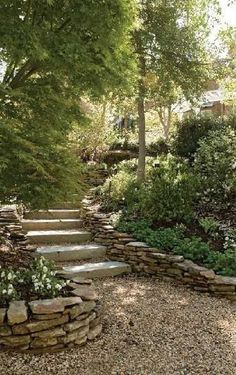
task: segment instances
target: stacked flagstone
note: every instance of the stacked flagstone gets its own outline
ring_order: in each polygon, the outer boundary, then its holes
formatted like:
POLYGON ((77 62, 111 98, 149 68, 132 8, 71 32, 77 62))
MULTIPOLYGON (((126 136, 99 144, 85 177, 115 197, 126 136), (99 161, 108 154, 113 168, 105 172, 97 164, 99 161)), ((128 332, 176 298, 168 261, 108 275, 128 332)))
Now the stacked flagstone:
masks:
POLYGON ((107 246, 107 256, 112 260, 125 262, 130 264, 133 272, 145 273, 158 276, 164 279, 171 279, 190 287, 197 291, 210 293, 212 295, 227 298, 236 302, 236 277, 225 277, 216 275, 214 271, 196 264, 191 261, 186 259, 182 256, 168 254, 159 249, 149 247, 146 243, 138 242, 127 233, 121 233, 115 230, 110 224, 110 214, 99 213, 99 205, 95 205, 90 201, 85 207, 85 221, 87 226, 93 234, 95 242, 107 246))
POLYGON ((91 280, 79 279, 74 278, 69 285, 71 291, 69 297, 61 297, 45 300, 37 300, 28 303, 24 301, 15 301, 11 302, 8 308, 0 308, 0 349, 12 349, 22 351, 34 351, 38 352, 47 351, 53 351, 78 345, 83 345, 89 340, 95 339, 102 332, 102 326, 100 321, 101 307, 96 293, 93 287, 91 280))
POLYGON ((20 222, 21 218, 21 208, 15 205, 8 205, 6 206, 0 206, 0 236, 2 236, 6 239, 12 242, 13 246, 24 250, 26 249, 27 242, 26 233, 23 231, 22 226, 20 222))

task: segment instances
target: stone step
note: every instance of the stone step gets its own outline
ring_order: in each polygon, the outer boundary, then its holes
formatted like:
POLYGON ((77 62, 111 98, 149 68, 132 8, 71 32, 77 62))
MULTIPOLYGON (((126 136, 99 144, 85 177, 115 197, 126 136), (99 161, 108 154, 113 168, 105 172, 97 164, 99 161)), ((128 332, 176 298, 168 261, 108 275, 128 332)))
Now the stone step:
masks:
POLYGON ((76 219, 80 218, 80 210, 76 209, 51 209, 47 210, 43 210, 26 212, 23 219, 39 220, 62 219, 76 219))
POLYGON ((81 228, 83 223, 84 222, 80 219, 57 219, 45 220, 41 219, 35 220, 28 220, 26 219, 21 222, 23 230, 27 231, 42 230, 55 230, 74 229, 81 228))
POLYGON ((75 243, 80 244, 88 241, 91 240, 91 233, 86 231, 80 230, 49 230, 47 231, 29 231, 27 235, 28 238, 31 244, 53 244, 57 245, 67 243, 75 243))
POLYGON ((81 207, 81 203, 79 202, 60 202, 62 203, 58 202, 60 203, 56 203, 51 206, 52 209, 79 209, 81 207))
POLYGON ((81 245, 74 245, 56 246, 40 247, 36 250, 36 254, 56 262, 65 261, 70 261, 88 259, 95 259, 106 255, 106 247, 101 245, 93 244, 83 244, 81 245))
POLYGON ((74 277, 93 278, 98 278, 115 276, 120 274, 127 273, 131 272, 131 268, 129 264, 123 262, 113 261, 105 261, 107 262, 93 263, 87 263, 82 265, 66 266, 63 267, 62 270, 58 271, 58 274, 65 277, 69 279, 74 277))

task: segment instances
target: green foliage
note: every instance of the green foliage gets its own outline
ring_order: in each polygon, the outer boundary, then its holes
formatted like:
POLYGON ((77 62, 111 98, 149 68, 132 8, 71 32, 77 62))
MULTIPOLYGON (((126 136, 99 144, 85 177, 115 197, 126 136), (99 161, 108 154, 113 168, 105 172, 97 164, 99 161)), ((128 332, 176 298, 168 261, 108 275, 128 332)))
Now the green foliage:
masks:
MULTIPOLYGON (((3 82, 3 87, 19 88, 23 86, 26 81, 32 77, 40 81, 42 76, 49 72, 66 81, 67 85, 77 86, 79 95, 83 91, 90 92, 97 95, 105 89, 121 83, 122 77, 127 78, 123 74, 127 67, 127 58, 130 52, 128 46, 128 35, 134 16, 134 3, 127 0, 112 0, 86 2, 74 0, 63 0, 50 2, 43 0, 39 2, 20 0, 11 4, 7 2, 2 3, 0 9, 0 43, 2 47, 0 53, 0 59, 5 62, 7 66, 3 82)), ((131 64, 133 60, 129 59, 131 64)))
POLYGON ((169 228, 151 229, 149 221, 143 221, 143 220, 132 222, 127 222, 121 220, 117 227, 120 231, 132 233, 134 237, 141 241, 145 241, 149 246, 157 248, 162 251, 171 252, 175 254, 182 255, 186 258, 197 262, 202 264, 206 262, 210 253, 210 249, 208 244, 204 242, 199 238, 195 237, 185 238, 183 229, 178 227, 174 228, 169 228))
POLYGON ((236 192, 236 132, 232 129, 226 129, 224 130, 219 130, 211 132, 207 138, 200 141, 199 144, 199 148, 196 154, 194 168, 195 173, 201 181, 201 188, 200 192, 202 196, 202 204, 214 211, 217 211, 221 209, 230 209, 234 204, 234 199, 236 192))
POLYGON ((147 154, 149 155, 158 156, 163 155, 167 155, 169 151, 169 146, 167 142, 162 138, 159 138, 156 142, 152 142, 151 144, 147 146, 147 154))
POLYGON ((160 159, 160 161, 150 158, 150 163, 147 169, 147 180, 145 184, 139 184, 135 183, 135 175, 134 171, 136 167, 136 161, 123 162, 119 167, 120 171, 109 179, 105 184, 101 191, 103 198, 110 206, 115 208, 124 207, 131 213, 152 221, 169 222, 187 222, 193 218, 194 214, 194 208, 196 197, 197 188, 198 184, 188 165, 183 163, 179 163, 176 159, 170 157, 168 158, 160 159))
POLYGON ((200 238, 196 237, 192 237, 190 238, 186 238, 174 248, 173 253, 175 254, 182 255, 186 258, 201 264, 206 264, 210 251, 209 245, 201 240, 200 238))
POLYGON ((80 192, 82 187, 79 165, 72 151, 73 147, 69 141, 70 132, 83 122, 80 107, 80 96, 99 97, 108 90, 126 83, 126 79, 133 68, 133 60, 128 58, 130 53, 128 32, 131 26, 134 14, 133 3, 126 0, 88 2, 71 0, 49 1, 28 1, 20 0, 12 3, 6 2, 0 5, 0 60, 3 68, 0 89, 0 201, 22 201, 33 208, 39 208, 60 200, 65 200, 73 193, 80 192))
POLYGON ((51 298, 59 296, 62 290, 67 284, 56 276, 55 264, 41 257, 33 262, 29 270, 15 271, 11 269, 4 269, 0 267, 0 306, 4 306, 8 305, 10 301, 18 299, 22 300, 26 299, 31 300, 29 299, 51 298))
POLYGON ((219 222, 212 217, 204 217, 199 219, 199 223, 204 230, 206 232, 204 233, 215 234, 219 228, 220 224, 219 222))
POLYGON ((120 171, 115 175, 111 178, 108 178, 105 183, 101 189, 100 193, 102 194, 104 207, 107 209, 111 209, 115 210, 119 208, 120 206, 124 206, 129 207, 129 205, 133 206, 135 199, 134 191, 137 189, 137 185, 136 181, 135 176, 124 171, 120 171))
MULTIPOLYGON (((71 147, 67 141, 66 130, 57 129, 49 126, 48 119, 42 118, 40 125, 32 119, 35 117, 32 114, 28 120, 24 114, 24 110, 22 106, 22 111, 18 110, 18 117, 22 116, 21 120, 16 120, 8 118, 1 121, 0 134, 0 159, 1 163, 0 172, 0 201, 5 202, 10 202, 13 200, 17 202, 22 202, 32 208, 38 208, 47 207, 48 203, 70 200, 72 193, 81 193, 82 184, 80 183, 81 169, 71 147)), ((38 115, 35 110, 34 115, 38 115)))
POLYGON ((146 220, 130 221, 125 221, 121 220, 118 224, 117 229, 123 232, 128 232, 135 236, 136 240, 144 241, 150 246, 166 251, 172 251, 177 244, 183 239, 183 231, 178 228, 162 228, 155 230, 151 229, 150 222, 146 220))
POLYGON ((215 252, 211 252, 211 253, 208 258, 207 262, 208 266, 212 268, 218 273, 224 276, 231 276, 235 277, 236 275, 236 255, 235 250, 231 250, 233 251, 227 251, 223 253, 215 252))
POLYGON ((146 189, 146 199, 143 203, 143 209, 152 220, 156 221, 172 222, 170 221, 187 222, 193 218, 194 214, 194 204, 195 204, 198 182, 187 164, 179 162, 174 158, 170 157, 161 161, 160 164, 153 168, 153 173, 151 178, 151 182, 146 189))
POLYGON ((122 232, 131 233, 137 240, 146 242, 148 246, 156 248, 166 252, 184 256, 184 257, 202 265, 205 265, 213 269, 219 274, 227 276, 236 276, 236 255, 235 250, 227 251, 224 253, 213 251, 210 249, 209 245, 200 238, 196 237, 186 238, 184 235, 184 228, 179 227, 173 228, 160 228, 156 230, 152 229, 149 221, 145 220, 127 221, 121 218, 117 225, 117 229, 122 232))
POLYGON ((66 285, 65 281, 60 279, 56 276, 56 271, 54 263, 45 259, 45 258, 41 257, 33 262, 30 271, 28 275, 26 272, 26 280, 30 277, 31 285, 31 293, 35 294, 41 298, 50 298, 58 296, 63 287, 67 286, 66 285))
POLYGON ((222 129, 224 126, 225 122, 223 123, 221 119, 211 116, 212 117, 202 116, 198 116, 196 117, 190 117, 176 123, 176 131, 173 142, 172 146, 173 152, 177 155, 181 157, 188 158, 193 158, 199 146, 199 141, 204 138, 208 136, 209 132, 213 130, 222 129))

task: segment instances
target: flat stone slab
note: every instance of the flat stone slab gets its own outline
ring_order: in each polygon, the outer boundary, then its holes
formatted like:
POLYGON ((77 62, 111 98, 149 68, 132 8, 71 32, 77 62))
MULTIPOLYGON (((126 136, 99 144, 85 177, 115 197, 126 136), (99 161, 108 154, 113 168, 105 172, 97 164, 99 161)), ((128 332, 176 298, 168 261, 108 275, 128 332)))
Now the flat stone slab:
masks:
POLYGON ((10 303, 7 313, 8 323, 11 325, 17 324, 25 322, 28 318, 27 308, 25 302, 26 301, 14 301, 10 303))
POLYGON ((83 221, 80 219, 38 219, 34 220, 30 219, 25 219, 27 220, 22 220, 22 227, 25 231, 42 230, 59 230, 72 229, 76 229, 81 228, 83 221))
POLYGON ((89 241, 91 239, 91 235, 89 232, 81 230, 50 230, 46 231, 32 231, 28 232, 27 236, 30 242, 30 243, 34 244, 49 243, 47 244, 53 243, 51 244, 72 243, 81 243, 89 241))
POLYGON ((81 211, 78 209, 50 209, 48 210, 43 210, 26 212, 24 216, 25 219, 76 219, 80 218, 81 211))
POLYGON ((35 314, 51 314, 59 312, 63 312, 65 307, 81 303, 83 302, 79 296, 77 297, 68 297, 62 298, 62 297, 45 300, 39 300, 30 302, 29 304, 31 311, 35 314))
POLYGON ((61 246, 59 245, 55 246, 39 247, 36 251, 37 254, 46 258, 57 262, 64 261, 81 260, 85 259, 98 258, 106 255, 106 247, 101 245, 93 244, 84 244, 82 245, 67 245, 61 246))
POLYGON ((115 276, 123 273, 127 273, 131 271, 130 265, 126 263, 122 262, 114 261, 108 261, 106 262, 92 263, 82 264, 84 265, 67 266, 63 267, 62 271, 59 271, 59 274, 71 279, 76 276, 92 278, 101 277, 115 276))
POLYGON ((125 245, 131 247, 144 248, 148 248, 149 246, 144 242, 130 242, 125 245))
POLYGON ((79 285, 75 283, 70 283, 69 286, 73 289, 71 293, 82 298, 84 300, 90 301, 96 300, 94 301, 98 300, 98 296, 93 287, 89 285, 79 285))
POLYGON ((5 318, 7 309, 5 308, 0 308, 0 325, 4 323, 5 318))

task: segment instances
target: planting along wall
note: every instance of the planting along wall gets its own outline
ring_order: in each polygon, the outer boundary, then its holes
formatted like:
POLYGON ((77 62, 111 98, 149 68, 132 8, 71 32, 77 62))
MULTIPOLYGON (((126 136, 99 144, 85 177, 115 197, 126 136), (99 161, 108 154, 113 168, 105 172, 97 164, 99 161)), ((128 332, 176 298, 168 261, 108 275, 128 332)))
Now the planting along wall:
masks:
POLYGON ((102 244, 107 245, 107 254, 111 260, 115 260, 124 261, 130 264, 134 272, 141 272, 167 279, 172 279, 180 283, 187 285, 197 291, 210 293, 212 295, 220 297, 224 297, 236 302, 236 277, 224 277, 216 275, 214 271, 198 265, 189 260, 187 260, 182 256, 166 254, 160 249, 154 248, 150 248, 147 244, 138 242, 128 234, 116 231, 109 223, 109 214, 99 213, 99 206, 92 205, 86 207, 85 219, 87 224, 94 236, 95 241, 102 244))
POLYGON ((102 330, 102 326, 100 322, 101 307, 96 294, 90 280, 83 280, 75 279, 69 285, 71 289, 70 297, 62 297, 45 300, 37 300, 28 303, 24 301, 17 301, 11 302, 8 308, 0 308, 0 349, 4 350, 11 349, 26 351, 46 352, 85 344, 88 340, 92 340, 100 334, 102 330))

